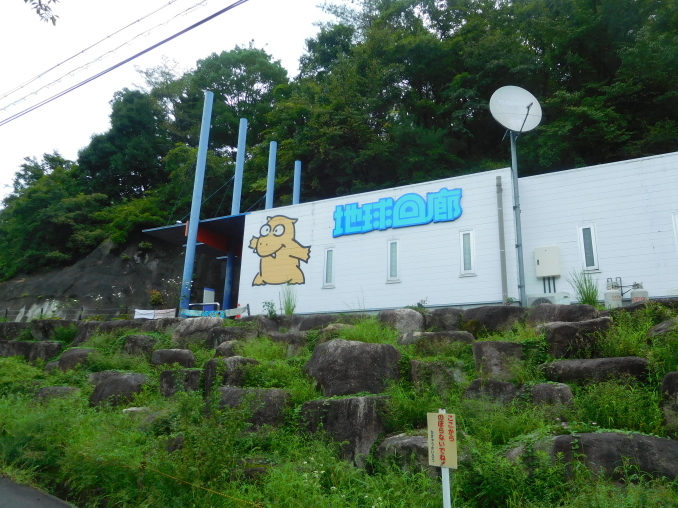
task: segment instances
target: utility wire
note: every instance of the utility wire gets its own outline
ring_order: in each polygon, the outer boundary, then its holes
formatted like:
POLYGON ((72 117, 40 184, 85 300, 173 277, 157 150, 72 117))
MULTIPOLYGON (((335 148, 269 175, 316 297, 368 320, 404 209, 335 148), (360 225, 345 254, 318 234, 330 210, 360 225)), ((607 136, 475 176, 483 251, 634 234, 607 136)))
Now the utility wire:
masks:
POLYGON ((147 36, 160 27, 166 25, 178 17, 187 14, 191 11, 207 4, 207 0, 202 0, 169 19, 145 31, 138 34, 116 47, 86 63, 67 72, 58 78, 45 85, 10 103, 0 109, 0 111, 4 111, 17 104, 23 101, 32 95, 36 95, 41 91, 61 82, 65 78, 69 76, 73 76, 80 70, 89 68, 93 64, 102 60, 109 55, 115 53, 123 47, 132 43, 135 39, 147 36))
POLYGON ((27 81, 0 95, 0 100, 3 99, 19 90, 24 88, 28 85, 69 61, 79 56, 98 45, 130 27, 135 24, 140 22, 176 2, 180 0, 170 0, 169 2, 161 7, 130 23, 84 49, 60 62, 27 81))
POLYGON ((83 81, 36 104, 4 119, 0 123, 0 127, 53 101, 69 93, 131 61, 176 38, 213 19, 226 12, 246 3, 249 0, 237 0, 228 6, 159 42, 112 66, 105 70, 98 73, 83 81))
POLYGON ((260 198, 249 208, 248 209, 245 213, 249 212, 255 206, 263 200, 266 196, 266 194, 265 194, 260 198))

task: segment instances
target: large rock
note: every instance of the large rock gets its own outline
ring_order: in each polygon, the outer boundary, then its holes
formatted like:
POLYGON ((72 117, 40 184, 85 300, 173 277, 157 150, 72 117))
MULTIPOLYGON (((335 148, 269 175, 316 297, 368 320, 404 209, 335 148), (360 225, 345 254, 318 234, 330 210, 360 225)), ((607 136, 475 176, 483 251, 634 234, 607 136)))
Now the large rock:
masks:
POLYGON ((0 340, 0 357, 22 356, 26 360, 30 362, 34 362, 39 359, 46 361, 58 355, 62 347, 62 343, 55 341, 40 341, 36 342, 0 340))
POLYGON ((397 343, 401 345, 415 344, 415 349, 418 354, 427 355, 435 355, 443 353, 448 350, 454 342, 472 343, 475 339, 469 332, 463 331, 443 331, 441 332, 417 332, 401 335, 397 343))
POLYGON ((280 330, 280 325, 278 322, 263 315, 255 315, 241 318, 240 321, 243 323, 251 323, 254 328, 259 334, 266 335, 272 332, 276 332, 280 330))
POLYGON ((75 347, 80 345, 88 341, 98 330, 102 322, 98 321, 80 321, 77 325, 78 330, 74 339, 71 345, 75 347))
POLYGON ((19 338, 24 329, 27 329, 27 323, 11 322, 0 322, 0 339, 5 340, 13 340, 19 338))
POLYGON ((382 416, 387 397, 352 397, 340 399, 320 400, 310 401, 303 404, 302 409, 302 426, 310 432, 325 431, 337 442, 341 444, 343 458, 352 460, 359 466, 364 466, 366 457, 379 436, 385 431, 382 416))
POLYGON ((573 400, 573 393, 571 389, 568 385, 561 383, 539 383, 532 386, 531 395, 532 403, 536 405, 541 404, 555 405, 560 404, 570 404, 573 400))
POLYGON ((400 376, 399 367, 400 354, 392 345, 384 344, 375 344, 337 339, 316 346, 312 356, 304 368, 308 375, 315 379, 325 396, 348 395, 362 392, 379 393, 383 392, 389 380, 398 380, 400 376))
POLYGON ((59 360, 58 366, 59 370, 64 371, 64 372, 74 368, 79 365, 85 362, 90 355, 98 353, 96 349, 87 349, 83 348, 81 349, 75 348, 67 351, 62 354, 59 360))
POLYGON ((463 369, 463 363, 456 364, 452 365, 447 362, 440 361, 430 362, 426 362, 415 360, 410 360, 410 375, 413 385, 418 386, 433 386, 439 393, 446 393, 456 384, 466 382, 466 375, 463 369))
POLYGON ((272 341, 287 345, 287 356, 290 357, 294 356, 300 353, 302 349, 306 346, 307 342, 306 336, 308 332, 272 332, 268 335, 272 341))
POLYGON ((132 401, 135 394, 139 393, 144 385, 148 380, 146 375, 135 373, 128 373, 124 374, 118 373, 106 377, 97 384, 90 398, 90 405, 96 406, 108 403, 114 405, 120 405, 132 401))
POLYGON ((216 357, 230 357, 238 355, 237 348, 243 342, 239 341, 226 341, 221 343, 216 347, 214 355, 216 357))
POLYGON ((93 385, 97 385, 106 379, 110 377, 116 376, 122 374, 121 372, 113 370, 107 370, 105 371, 101 371, 93 373, 88 376, 88 382, 93 385))
POLYGON ((612 378, 624 377, 628 375, 640 380, 647 380, 648 360, 640 357, 616 357, 612 358, 583 359, 575 360, 564 360, 544 365, 544 373, 547 380, 566 383, 581 383, 587 381, 599 382, 612 378))
POLYGON ((672 332, 678 331, 678 318, 672 318, 656 325, 649 329, 647 333, 647 338, 653 338, 672 332))
POLYGON ((581 304, 566 305, 554 304, 541 304, 529 309, 527 316, 527 323, 534 326, 541 323, 560 322, 576 322, 594 319, 599 317, 599 313, 597 309, 591 305, 581 304))
POLYGON ((172 340, 182 346, 188 343, 200 342, 207 340, 212 329, 223 327, 224 321, 222 318, 214 317, 199 317, 195 318, 190 318, 182 320, 173 332, 172 340))
POLYGON ((665 477, 672 481, 678 477, 678 441, 662 438, 637 434, 609 433, 583 433, 576 436, 569 435, 561 435, 555 438, 553 446, 553 455, 561 454, 565 462, 572 462, 575 458, 575 454, 579 457, 583 457, 584 464, 595 473, 600 473, 610 478, 619 479, 624 476, 621 467, 628 465, 633 473, 637 471, 657 477, 665 477))
POLYGON ((522 357, 523 351, 522 345, 518 343, 495 341, 479 341, 472 344, 475 366, 481 377, 485 379, 490 378, 503 381, 508 381, 514 379, 516 370, 522 357))
POLYGON ((183 369, 179 370, 167 370, 160 373, 160 385, 159 389, 161 394, 165 397, 170 397, 179 391, 198 391, 200 388, 200 381, 203 370, 197 369, 183 369))
POLYGON ((402 334, 424 331, 424 319, 422 314, 412 309, 392 309, 380 311, 377 316, 378 320, 392 327, 402 334))
POLYGON ((507 382, 490 379, 485 380, 481 379, 476 379, 468 386, 464 393, 463 397, 467 399, 485 399, 502 404, 508 404, 521 395, 521 392, 517 386, 511 383, 507 382))
POLYGON ((222 342, 237 341, 243 341, 257 337, 258 333, 256 329, 242 326, 222 326, 217 328, 209 329, 206 343, 208 348, 209 347, 217 348, 222 342))
POLYGON ((146 319, 128 320, 94 321, 84 321, 78 322, 78 331, 72 345, 76 346, 89 340, 94 333, 113 333, 122 334, 127 331, 158 332, 167 332, 173 329, 180 322, 180 318, 162 318, 164 319, 152 320, 146 319))
POLYGON ((672 436, 678 436, 678 372, 669 372, 664 377, 662 381, 661 390, 663 401, 662 407, 664 414, 664 422, 668 432, 672 436))
POLYGON ((307 331, 320 329, 325 327, 338 321, 340 317, 336 314, 331 314, 314 314, 305 316, 301 316, 301 321, 298 328, 298 331, 307 331))
POLYGON ((391 464, 396 464, 404 471, 413 473, 424 472, 433 477, 438 477, 440 469, 429 465, 428 446, 428 442, 426 436, 410 436, 403 434, 386 438, 376 450, 376 457, 381 461, 391 464))
POLYGON ((431 311, 426 317, 426 328, 432 331, 449 331, 451 332, 460 330, 463 321, 464 311, 456 308, 438 308, 431 311))
POLYGON ((153 348, 157 341, 157 339, 151 335, 137 334, 125 336, 124 352, 130 355, 141 356, 148 356, 152 354, 153 348))
POLYGON ((514 325, 524 320, 526 311, 523 307, 504 306, 486 306, 468 309, 464 311, 463 322, 463 329, 473 333, 476 337, 482 334, 506 331, 511 329, 514 325))
POLYGON ((549 353, 556 358, 572 358, 595 355, 597 340, 600 334, 605 332, 613 325, 613 321, 608 317, 602 317, 598 318, 579 322, 552 322, 541 325, 536 328, 537 332, 544 333, 549 349, 549 353))
POLYGON ((185 368, 192 368, 195 364, 196 358, 193 352, 187 349, 160 349, 153 351, 150 364, 155 366, 162 365, 171 365, 176 363, 185 368))
POLYGON ((218 388, 219 394, 219 404, 220 408, 229 407, 235 408, 248 403, 248 408, 252 411, 252 415, 247 421, 252 424, 252 430, 256 430, 265 425, 277 426, 284 424, 284 410, 290 395, 285 391, 281 389, 246 389, 228 386, 218 388))
POLYGON ((204 366, 205 392, 209 394, 215 382, 219 385, 238 386, 242 384, 246 368, 251 365, 259 365, 258 361, 254 359, 238 356, 223 358, 215 358, 206 362, 204 366))
POLYGON ((31 334, 34 340, 39 341, 46 341, 51 340, 54 336, 56 328, 66 328, 77 323, 76 321, 53 319, 38 319, 30 322, 29 326, 31 334))

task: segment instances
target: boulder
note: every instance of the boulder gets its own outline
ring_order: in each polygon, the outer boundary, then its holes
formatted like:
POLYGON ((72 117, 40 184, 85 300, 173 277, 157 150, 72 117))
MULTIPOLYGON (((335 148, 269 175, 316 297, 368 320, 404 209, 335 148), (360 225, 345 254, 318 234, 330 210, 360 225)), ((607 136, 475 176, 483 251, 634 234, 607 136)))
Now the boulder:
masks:
POLYGON ((58 369, 64 372, 74 368, 79 365, 85 362, 89 356, 98 352, 96 349, 81 349, 75 348, 67 351, 62 354, 59 360, 58 369))
POLYGON ((125 336, 124 352, 130 355, 141 356, 147 356, 152 354, 153 348, 157 341, 157 339, 151 335, 137 334, 125 336))
POLYGON ((58 368, 59 364, 59 361, 57 360, 49 362, 45 366, 45 372, 49 373, 50 372, 58 368))
POLYGON ((463 395, 464 399, 487 399, 500 404, 508 404, 521 395, 519 388, 515 385, 511 383, 492 379, 476 379, 468 386, 463 395))
POLYGON ((573 400, 573 393, 571 389, 568 385, 561 383, 538 383, 532 387, 531 394, 532 403, 536 405, 541 404, 555 405, 560 404, 570 404, 573 400))
POLYGON ((595 354, 597 340, 600 334, 603 333, 613 325, 613 321, 608 317, 602 317, 598 318, 579 322, 553 322, 540 325, 536 328, 537 332, 544 333, 549 349, 549 353, 556 358, 574 358, 584 356, 590 356, 595 354))
POLYGON ((388 325, 395 329, 402 334, 424 331, 424 319, 422 314, 412 309, 392 309, 380 311, 377 316, 377 319, 383 323, 388 325))
POLYGON ((182 321, 182 319, 177 317, 171 317, 169 318, 165 318, 149 320, 145 319, 135 320, 135 322, 140 324, 136 328, 142 331, 149 332, 163 332, 167 333, 171 330, 173 331, 182 321))
POLYGON ((242 385, 245 370, 248 365, 259 365, 258 361, 254 359, 238 356, 234 356, 226 358, 215 358, 206 362, 204 368, 205 392, 209 394, 216 381, 219 385, 238 386, 242 385))
POLYGON ((93 385, 97 385, 107 378, 122 374, 118 371, 112 370, 108 370, 106 371, 102 371, 93 373, 88 376, 88 382, 93 385))
POLYGON ((678 436, 678 372, 669 372, 664 377, 662 381, 661 390, 663 401, 662 407, 664 414, 664 421, 666 428, 670 435, 674 437, 678 436))
POLYGON ((32 342, 25 341, 7 340, 0 340, 0 357, 6 357, 21 356, 27 358, 30 352, 31 348, 32 342))
POLYGON ((64 398, 79 393, 80 390, 78 388, 69 386, 50 386, 41 388, 37 391, 35 395, 35 399, 44 402, 57 398, 64 398))
POLYGON ((222 318, 214 317, 199 317, 193 318, 183 319, 176 328, 172 336, 172 340, 182 346, 194 342, 199 342, 207 340, 212 329, 223 327, 224 321, 222 318))
POLYGON ((444 331, 440 332, 417 332, 401 335, 397 343, 401 345, 415 344, 415 349, 419 354, 435 356, 448 350, 453 343, 458 342, 471 343, 476 339, 469 332, 463 331, 444 331))
POLYGON ((383 392, 389 380, 398 380, 400 376, 399 367, 400 354, 392 345, 367 343, 337 339, 316 346, 311 358, 304 367, 305 372, 316 381, 325 396, 348 395, 362 392, 379 393, 383 392))
POLYGON ((333 323, 323 328, 318 331, 319 335, 317 343, 321 343, 338 338, 341 335, 342 331, 353 329, 356 327, 353 325, 341 323, 333 323))
POLYGON ((667 333, 678 331, 678 318, 672 318, 656 325, 649 329, 647 333, 647 337, 651 339, 658 336, 663 335, 667 333))
POLYGON ((524 320, 526 311, 523 307, 518 307, 502 305, 503 306, 485 306, 468 309, 464 311, 463 322, 462 328, 472 333, 477 337, 481 334, 499 332, 510 330, 514 325, 524 320))
POLYGON ((591 305, 581 304, 566 305, 554 304, 541 304, 529 309, 527 316, 527 323, 533 326, 541 323, 560 322, 575 322, 591 320, 599 317, 599 313, 597 309, 591 305))
POLYGON ((432 386, 439 392, 443 393, 447 392, 456 384, 466 382, 466 375, 463 369, 463 363, 460 362, 452 364, 442 361, 426 362, 415 360, 410 360, 410 372, 411 382, 416 386, 432 386))
POLYGON ((275 342, 285 344, 287 347, 287 356, 290 357, 294 356, 300 353, 302 349, 306 346, 307 342, 306 335, 307 337, 307 332, 271 332, 269 335, 270 339, 275 342))
POLYGON ((118 373, 107 376, 98 382, 90 398, 90 405, 97 406, 107 403, 114 405, 120 405, 131 401, 135 395, 141 391, 143 386, 148 380, 146 375, 135 373, 118 373))
POLYGON ((206 345, 209 347, 217 348, 222 342, 238 341, 242 341, 258 337, 257 329, 240 326, 222 326, 217 328, 213 328, 208 331, 206 345))
POLYGON ((195 364, 196 358, 193 352, 187 349, 160 349, 153 351, 150 364, 155 366, 160 365, 171 365, 175 363, 187 368, 192 368, 195 364))
POLYGON ((640 380, 647 380, 648 360, 640 357, 615 357, 613 358, 581 359, 577 360, 563 360, 544 365, 544 372, 546 379, 550 381, 570 383, 581 383, 587 381, 599 382, 612 378, 624 377, 628 375, 640 380))
POLYGON ((161 394, 165 397, 170 397, 179 391, 198 391, 200 388, 200 380, 202 373, 202 369, 182 369, 180 370, 168 370, 161 372, 159 382, 160 384, 159 389, 161 394))
POLYGON ((13 340, 19 338, 23 330, 27 328, 27 323, 11 322, 0 322, 0 339, 7 340, 13 340))
POLYGON ((55 341, 40 341, 36 342, 0 340, 0 357, 22 356, 26 361, 33 362, 39 359, 46 361, 58 355, 62 347, 62 343, 55 341))
POLYGON ((51 340, 54 336, 56 329, 61 328, 68 327, 77 323, 76 321, 53 319, 38 319, 30 321, 29 325, 29 329, 34 340, 39 341, 46 341, 51 340))
POLYGON ((603 433, 584 433, 573 436, 568 434, 558 436, 554 439, 553 448, 553 457, 561 453, 565 462, 572 462, 577 457, 583 457, 584 464, 595 473, 602 474, 609 478, 620 479, 625 475, 620 469, 627 464, 631 469, 630 473, 640 472, 655 477, 665 477, 672 481, 678 477, 678 441, 646 435, 609 432, 603 433))
POLYGON ((327 326, 335 323, 339 320, 339 316, 336 314, 311 314, 313 315, 301 316, 301 321, 298 328, 298 331, 306 331, 315 330, 327 327, 327 326))
POLYGON ((77 325, 78 330, 74 339, 71 345, 75 347, 88 341, 91 337, 99 328, 102 322, 98 321, 79 321, 77 325))
POLYGON ((237 346, 243 342, 239 341, 233 340, 231 341, 226 341, 219 344, 216 348, 214 356, 217 357, 228 357, 237 356, 237 346))
POLYGON ((405 434, 401 434, 386 439, 380 444, 376 451, 376 457, 381 461, 391 464, 396 464, 404 471, 413 473, 424 472, 432 477, 438 477, 440 469, 434 466, 429 466, 428 443, 426 436, 409 436, 405 434))
POLYGON ((244 323, 253 323, 254 330, 257 330, 258 334, 266 335, 270 333, 279 331, 280 327, 279 323, 276 321, 271 319, 264 315, 256 315, 254 316, 250 316, 244 317, 239 320, 244 323))
POLYGON ((497 341, 479 341, 472 344, 475 366, 481 377, 485 379, 490 378, 502 381, 508 381, 514 379, 516 369, 522 357, 523 351, 522 345, 518 343, 497 341))
POLYGON ((461 327, 464 315, 464 311, 457 308, 436 308, 429 313, 426 317, 426 328, 432 331, 447 331, 452 332, 461 330, 461 327))
POLYGON ((229 386, 219 387, 219 405, 221 408, 228 407, 239 407, 243 404, 247 404, 249 409, 252 411, 252 415, 247 421, 252 424, 252 430, 257 430, 264 425, 278 426, 284 424, 284 410, 290 396, 287 392, 281 389, 246 389, 229 386))
POLYGON ((354 461, 360 467, 365 466, 365 459, 376 440, 385 430, 382 418, 387 396, 377 397, 352 397, 340 399, 316 400, 304 403, 301 410, 302 418, 302 427, 311 432, 324 431, 336 441, 341 444, 343 458, 354 461))

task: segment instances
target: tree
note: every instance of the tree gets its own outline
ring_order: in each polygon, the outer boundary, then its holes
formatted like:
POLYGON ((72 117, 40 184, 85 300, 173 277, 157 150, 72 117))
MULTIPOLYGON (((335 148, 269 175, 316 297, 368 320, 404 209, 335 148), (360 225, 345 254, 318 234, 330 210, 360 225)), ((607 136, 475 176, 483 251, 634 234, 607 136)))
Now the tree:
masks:
POLYGON ((54 26, 58 17, 53 12, 49 4, 53 4, 58 2, 58 0, 24 0, 25 3, 30 4, 31 7, 41 19, 46 22, 51 22, 54 26))

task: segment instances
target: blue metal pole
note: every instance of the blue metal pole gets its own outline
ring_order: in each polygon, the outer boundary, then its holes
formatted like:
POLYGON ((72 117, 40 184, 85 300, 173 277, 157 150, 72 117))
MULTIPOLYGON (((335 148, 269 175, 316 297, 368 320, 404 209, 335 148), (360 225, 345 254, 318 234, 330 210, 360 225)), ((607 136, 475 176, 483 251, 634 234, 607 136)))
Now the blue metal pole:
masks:
POLYGON ((270 141, 269 156, 268 171, 267 184, 267 188, 265 204, 265 209, 269 209, 273 208, 274 192, 276 164, 277 141, 270 141))
POLYGON ((240 208, 242 185, 246 146, 246 137, 248 121, 244 118, 241 118, 240 120, 236 162, 236 168, 234 180, 233 197, 232 204, 231 215, 236 215, 240 213, 240 208))
POLYGON ((295 163, 294 170, 293 193, 293 199, 292 204, 299 204, 300 200, 301 171, 301 161, 297 160, 295 163))
POLYGON ((232 291, 234 279, 235 247, 229 243, 229 250, 227 256, 227 261, 224 286, 223 309, 226 310, 233 308, 232 301, 232 291))
POLYGON ((211 91, 206 91, 197 159, 191 209, 188 230, 187 241, 179 307, 183 309, 189 309, 190 295, 194 265, 197 235, 200 218, 200 212, 206 162, 211 117, 214 94, 211 91))

